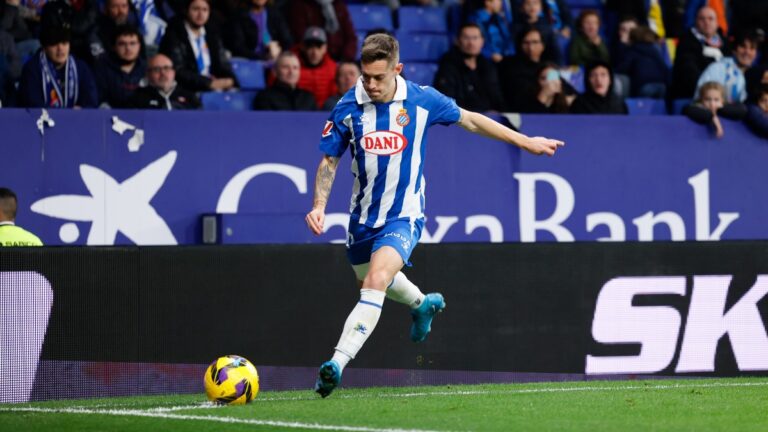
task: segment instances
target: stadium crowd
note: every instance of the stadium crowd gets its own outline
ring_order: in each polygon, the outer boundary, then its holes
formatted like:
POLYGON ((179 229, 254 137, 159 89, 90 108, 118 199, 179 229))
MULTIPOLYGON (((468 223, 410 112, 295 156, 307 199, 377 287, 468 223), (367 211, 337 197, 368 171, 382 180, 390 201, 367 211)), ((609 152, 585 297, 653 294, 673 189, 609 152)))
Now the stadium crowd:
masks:
MULTIPOLYGON (((683 113, 723 135, 720 117, 745 120, 758 133, 768 137, 768 55, 764 41, 768 20, 768 0, 371 0, 364 10, 358 2, 337 0, 0 0, 0 107, 197 109, 205 106, 206 94, 256 90, 249 101, 254 110, 329 110, 357 80, 360 72, 356 62, 362 37, 373 32, 390 31, 400 38, 423 32, 425 37, 446 39, 442 50, 431 49, 426 58, 418 58, 420 84, 431 84, 469 110, 489 112, 631 114, 636 100, 653 100, 667 112, 683 113), (260 84, 253 88, 243 80, 242 71, 255 64, 260 84), (426 9, 444 22, 430 29, 428 20, 411 16, 426 9), (380 28, 371 28, 372 17, 383 8, 386 12, 380 28)), ((412 38, 402 44, 410 48, 412 38)))

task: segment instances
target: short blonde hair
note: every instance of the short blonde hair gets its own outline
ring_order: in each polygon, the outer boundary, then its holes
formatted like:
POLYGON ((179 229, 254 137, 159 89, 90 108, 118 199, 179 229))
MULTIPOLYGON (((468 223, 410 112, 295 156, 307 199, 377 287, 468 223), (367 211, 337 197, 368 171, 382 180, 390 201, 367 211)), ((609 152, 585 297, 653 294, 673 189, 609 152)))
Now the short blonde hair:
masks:
POLYGON ((726 92, 725 88, 720 82, 710 81, 703 84, 699 89, 697 102, 702 102, 704 97, 705 93, 711 90, 717 90, 720 94, 723 100, 723 103, 727 102, 726 92))
POLYGON ((361 52, 361 63, 365 64, 369 64, 379 60, 387 60, 389 65, 396 65, 399 61, 399 44, 397 40, 390 35, 383 33, 377 33, 369 36, 364 41, 361 52))

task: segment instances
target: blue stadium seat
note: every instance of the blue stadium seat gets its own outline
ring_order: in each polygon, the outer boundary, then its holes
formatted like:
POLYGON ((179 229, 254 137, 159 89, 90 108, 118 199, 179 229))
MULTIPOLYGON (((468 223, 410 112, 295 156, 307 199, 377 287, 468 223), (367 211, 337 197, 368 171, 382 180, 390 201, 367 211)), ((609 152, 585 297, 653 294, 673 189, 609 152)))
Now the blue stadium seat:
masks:
POLYGON ((421 85, 426 85, 433 86, 434 77, 438 69, 438 64, 434 63, 428 63, 411 62, 405 63, 404 70, 404 74, 407 79, 421 85))
POLYGON ((414 34, 408 33, 402 34, 398 33, 397 37, 400 44, 400 58, 402 62, 410 61, 435 62, 439 60, 441 56, 447 52, 449 48, 449 40, 447 35, 421 34, 414 34))
POLYGON ((682 113, 682 111, 684 107, 692 103, 693 101, 692 99, 688 99, 684 98, 685 99, 674 99, 672 105, 672 114, 677 115, 683 114, 682 113))
POLYGON ((446 9, 439 7, 426 7, 404 6, 399 9, 399 32, 404 33, 438 33, 443 34, 448 33, 446 9))
POLYGON ((233 58, 231 62, 233 69, 241 88, 247 90, 255 90, 262 89, 266 87, 264 71, 264 62, 239 58, 233 58))
POLYGON ((603 0, 565 0, 569 7, 574 8, 586 8, 601 9, 603 6, 603 0))
POLYGON ((391 11, 388 6, 380 5, 349 4, 348 8, 355 30, 364 32, 375 29, 382 28, 392 31, 394 29, 392 19, 391 11))
POLYGON ((204 110, 211 111, 246 111, 251 110, 253 102, 257 92, 253 91, 237 91, 235 92, 205 92, 201 94, 201 100, 204 110))
POLYGON ((629 112, 629 115, 637 116, 638 115, 666 115, 666 105, 664 99, 636 98, 627 98, 626 101, 629 112))

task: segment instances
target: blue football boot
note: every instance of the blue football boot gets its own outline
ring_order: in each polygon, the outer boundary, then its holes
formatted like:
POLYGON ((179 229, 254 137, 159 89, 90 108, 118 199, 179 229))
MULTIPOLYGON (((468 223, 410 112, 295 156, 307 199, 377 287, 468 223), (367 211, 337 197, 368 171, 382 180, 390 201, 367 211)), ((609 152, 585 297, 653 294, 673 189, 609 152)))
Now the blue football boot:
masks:
POLYGON ((413 323, 411 327, 410 336, 412 341, 419 342, 424 341, 431 330, 431 323, 435 315, 443 310, 447 306, 441 293, 428 293, 425 297, 422 303, 418 308, 411 310, 411 314, 413 319, 413 323))
POLYGON ((327 397, 340 383, 341 379, 341 369, 335 361, 331 360, 322 364, 319 370, 317 380, 315 384, 314 391, 318 393, 323 398, 327 397))

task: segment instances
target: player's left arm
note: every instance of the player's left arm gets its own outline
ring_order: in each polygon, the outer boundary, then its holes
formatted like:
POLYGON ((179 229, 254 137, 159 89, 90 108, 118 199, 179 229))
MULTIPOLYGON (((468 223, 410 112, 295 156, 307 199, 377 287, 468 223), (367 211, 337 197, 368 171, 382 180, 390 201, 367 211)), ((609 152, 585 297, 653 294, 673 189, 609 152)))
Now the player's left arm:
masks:
POLYGON ((563 146, 564 142, 543 137, 529 137, 513 130, 493 120, 482 114, 462 109, 460 109, 461 116, 457 124, 468 131, 482 135, 489 138, 515 145, 533 154, 538 155, 545 154, 549 156, 553 156, 557 148, 563 146))

